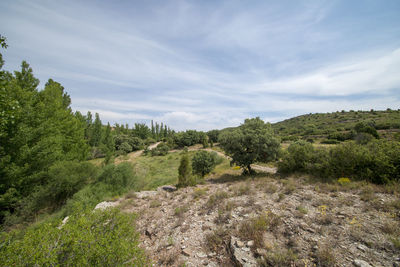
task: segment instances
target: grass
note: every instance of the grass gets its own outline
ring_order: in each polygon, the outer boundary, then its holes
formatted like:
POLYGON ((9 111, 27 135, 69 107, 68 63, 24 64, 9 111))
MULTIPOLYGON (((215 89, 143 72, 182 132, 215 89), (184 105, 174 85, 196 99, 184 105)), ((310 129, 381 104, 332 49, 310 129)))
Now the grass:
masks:
POLYGON ((263 248, 264 246, 263 237, 263 233, 267 231, 275 231, 280 224, 281 220, 279 216, 269 211, 257 217, 246 220, 241 223, 239 227, 238 236, 241 238, 239 239, 248 241, 253 240, 256 248, 263 248))
POLYGON ((178 180, 178 169, 180 162, 180 157, 179 153, 170 153, 169 155, 153 157, 149 156, 142 156, 135 159, 134 167, 136 175, 140 178, 141 187, 145 190, 151 190, 156 188, 159 186, 167 184, 177 184, 178 180))

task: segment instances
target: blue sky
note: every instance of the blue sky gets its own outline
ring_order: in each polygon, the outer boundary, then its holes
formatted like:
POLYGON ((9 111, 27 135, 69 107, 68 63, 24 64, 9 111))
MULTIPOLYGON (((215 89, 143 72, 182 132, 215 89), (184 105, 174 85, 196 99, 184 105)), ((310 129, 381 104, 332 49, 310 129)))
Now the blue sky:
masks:
POLYGON ((266 121, 275 122, 301 114, 342 110, 400 109, 400 1, 367 0, 341 1, 176 1, 72 1, 36 1, 2 0, 0 4, 0 33, 8 38, 9 48, 2 52, 6 61, 5 70, 17 70, 22 60, 28 60, 43 87, 49 77, 60 82, 71 96, 73 109, 85 113, 89 110, 100 113, 103 122, 120 123, 148 122, 152 119, 164 122, 176 130, 192 129, 205 130, 239 125, 245 118, 258 116, 266 121))

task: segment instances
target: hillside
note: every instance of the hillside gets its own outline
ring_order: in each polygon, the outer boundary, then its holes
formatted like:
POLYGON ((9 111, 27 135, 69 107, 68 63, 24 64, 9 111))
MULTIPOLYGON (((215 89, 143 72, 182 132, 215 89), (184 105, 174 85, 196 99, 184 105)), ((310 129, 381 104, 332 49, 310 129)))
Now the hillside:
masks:
POLYGON ((391 110, 389 109, 385 111, 345 111, 330 113, 319 113, 307 114, 288 119, 283 121, 272 124, 272 126, 277 134, 281 136, 284 141, 287 140, 299 138, 308 138, 308 137, 320 139, 326 138, 331 134, 347 132, 353 130, 356 124, 360 122, 365 122, 372 125, 377 130, 385 137, 392 139, 394 137, 394 133, 400 131, 400 110, 391 110))

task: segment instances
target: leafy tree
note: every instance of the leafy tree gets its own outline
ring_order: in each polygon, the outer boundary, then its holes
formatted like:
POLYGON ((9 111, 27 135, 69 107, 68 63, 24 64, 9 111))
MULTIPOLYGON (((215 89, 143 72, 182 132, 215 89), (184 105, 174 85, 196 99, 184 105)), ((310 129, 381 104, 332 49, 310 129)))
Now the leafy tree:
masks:
POLYGON ((196 152, 192 159, 192 163, 193 173, 196 174, 200 175, 202 177, 211 172, 215 167, 217 162, 216 161, 216 153, 213 154, 209 152, 202 150, 196 152))
POLYGON ((244 173, 252 174, 251 164, 255 162, 269 162, 276 159, 280 144, 278 139, 276 138, 270 125, 265 123, 258 117, 251 119, 246 119, 244 123, 237 128, 229 132, 222 133, 220 137, 220 144, 225 151, 232 159, 231 163, 236 164, 244 169, 244 173))

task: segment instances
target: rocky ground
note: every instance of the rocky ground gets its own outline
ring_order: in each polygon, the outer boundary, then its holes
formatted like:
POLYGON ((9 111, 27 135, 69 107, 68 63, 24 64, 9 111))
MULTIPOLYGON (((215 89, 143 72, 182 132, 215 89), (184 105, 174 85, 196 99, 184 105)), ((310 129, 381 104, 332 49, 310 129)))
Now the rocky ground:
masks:
POLYGON ((400 266, 399 221, 400 200, 390 187, 380 187, 359 183, 350 183, 345 185, 308 182, 304 177, 279 178, 272 175, 260 174, 255 177, 244 180, 243 176, 224 175, 220 177, 211 177, 205 184, 169 192, 163 189, 129 194, 123 199, 119 200, 119 206, 124 211, 137 213, 137 227, 141 234, 142 246, 146 249, 155 266, 392 266, 400 266))

